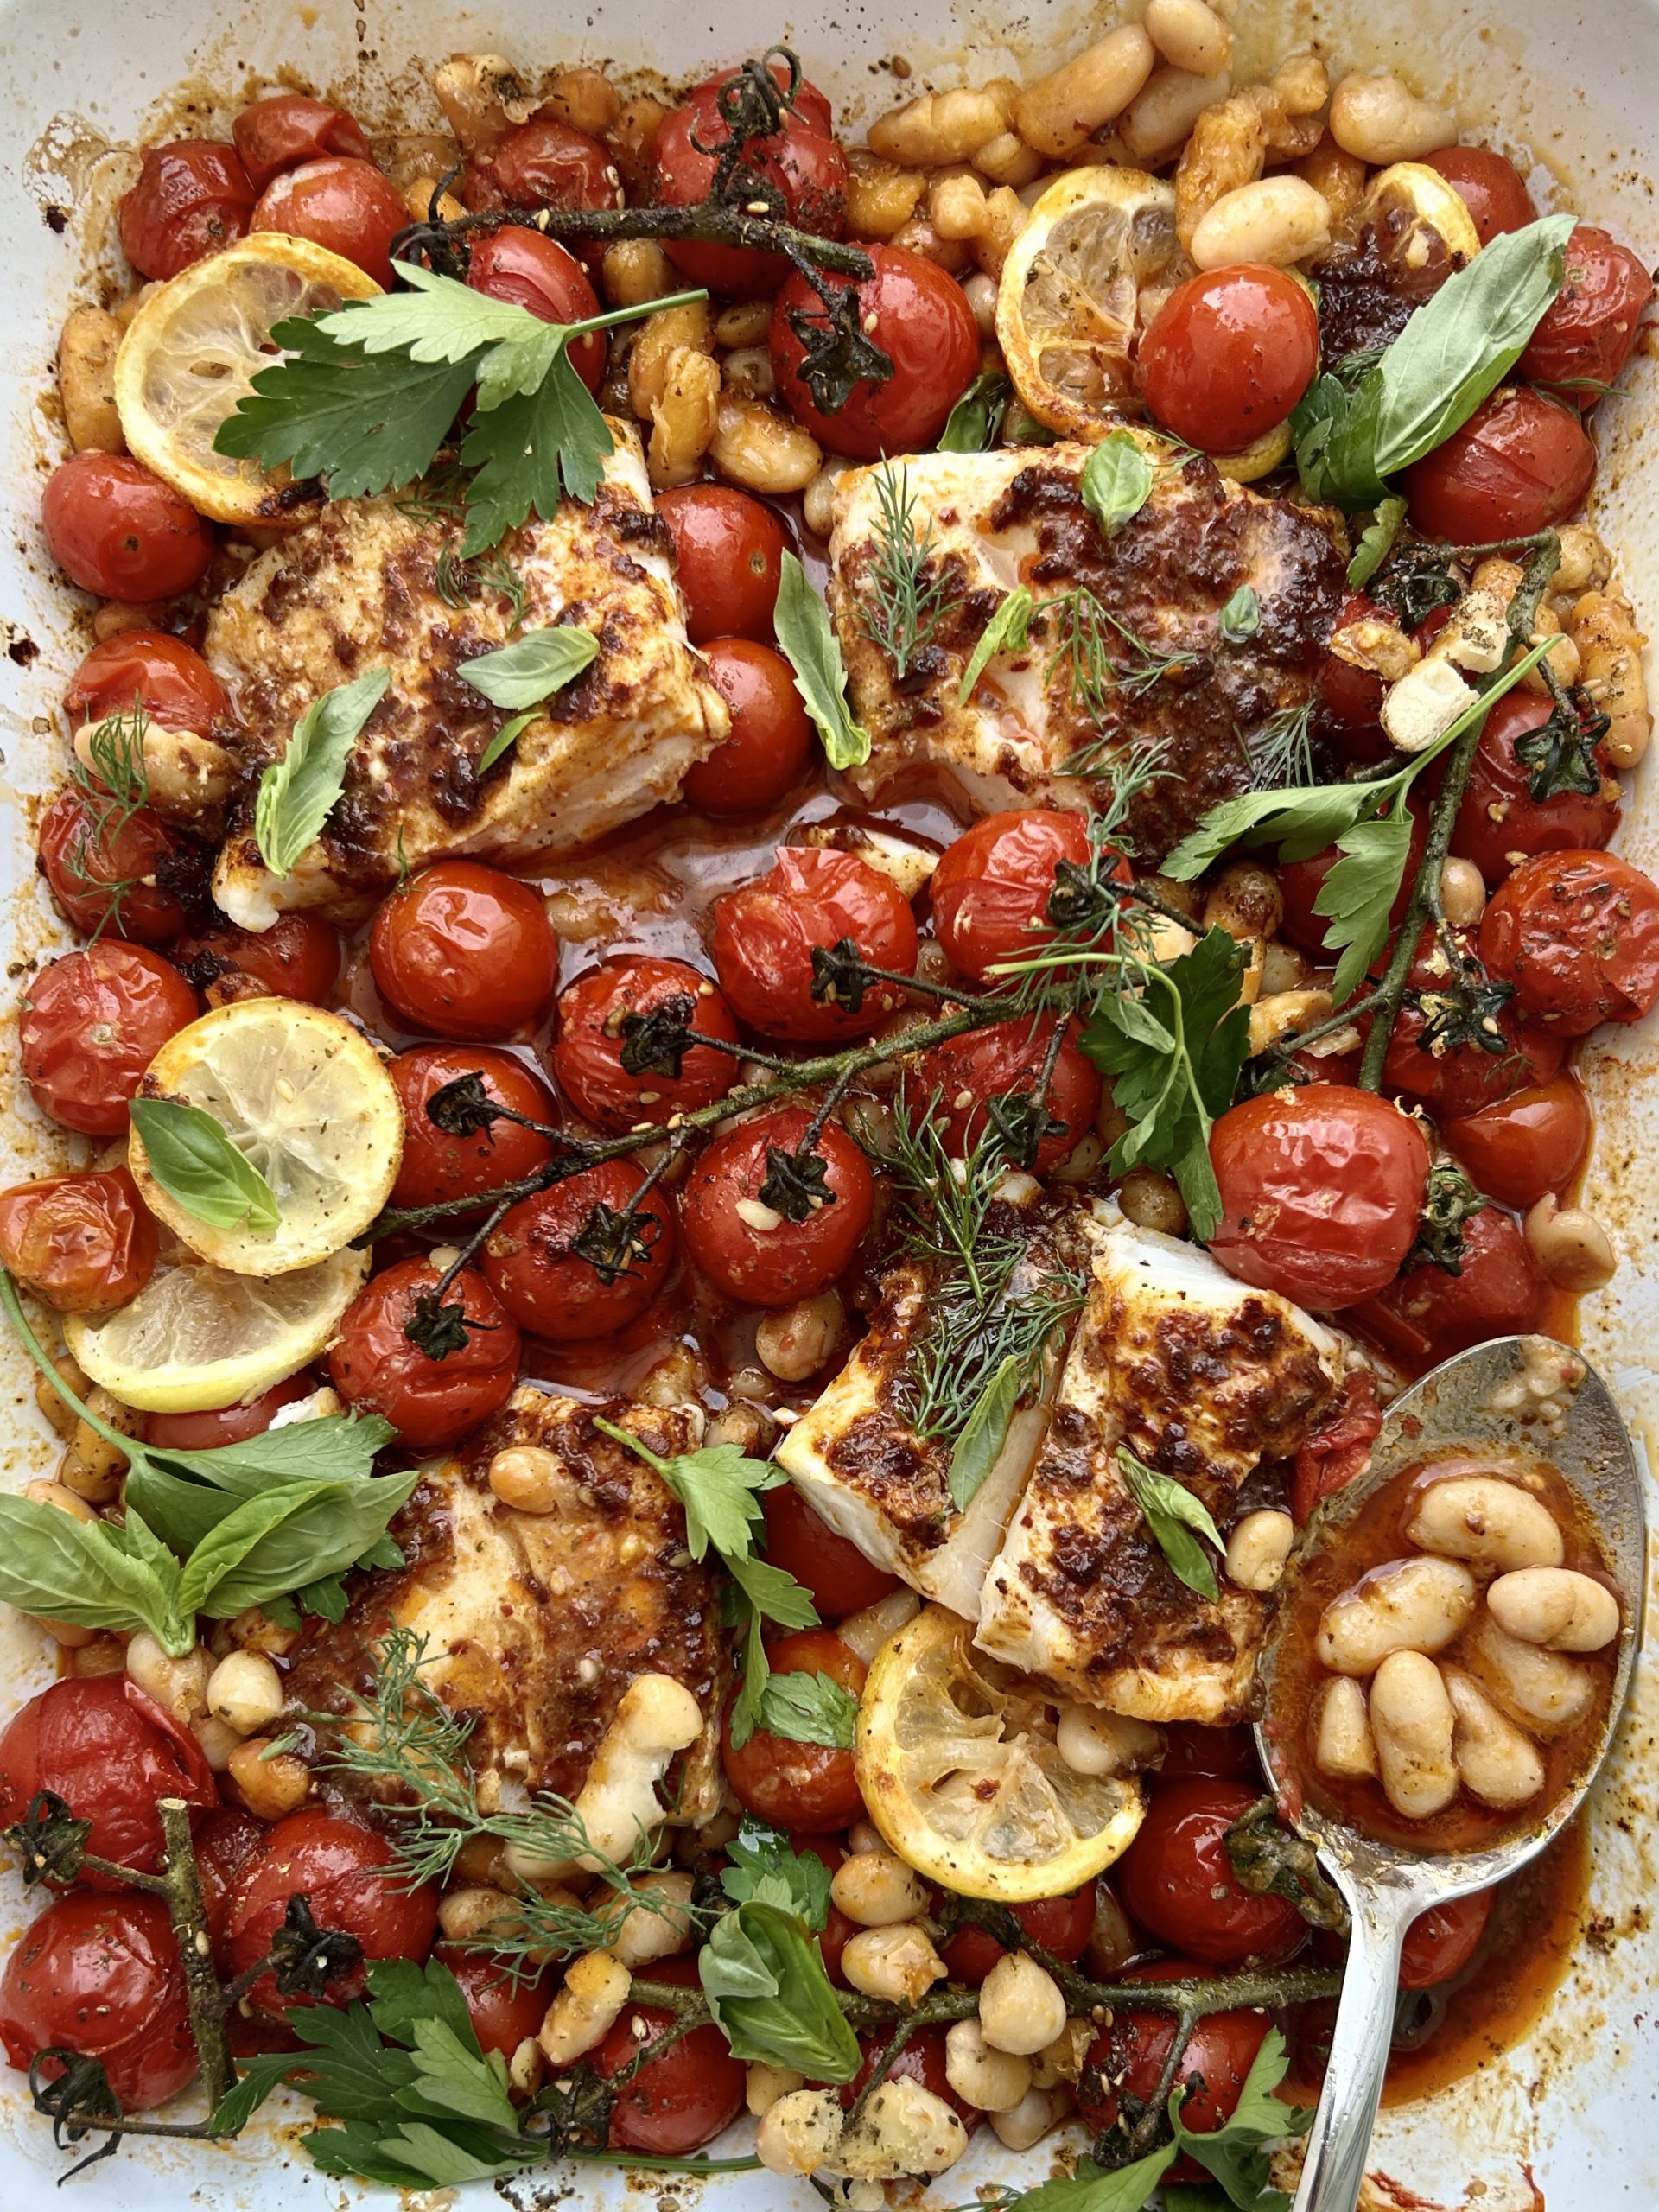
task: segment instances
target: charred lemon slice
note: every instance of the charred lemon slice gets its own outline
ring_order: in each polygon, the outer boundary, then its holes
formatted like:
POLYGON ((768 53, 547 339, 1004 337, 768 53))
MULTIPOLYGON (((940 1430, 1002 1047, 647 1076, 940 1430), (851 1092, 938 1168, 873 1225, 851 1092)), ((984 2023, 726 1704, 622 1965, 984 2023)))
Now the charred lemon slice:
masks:
POLYGON ((970 1624, 934 1605, 889 1639, 874 1660, 861 1701, 855 1742, 856 1774, 870 1816, 893 1850, 919 1873, 964 1896, 1014 1903, 1067 1894, 1116 1861, 1138 1830, 1145 1810, 1140 1787, 1131 1777, 1077 1775, 1061 1760, 1054 1740, 1057 1707, 1052 1694, 973 1651, 970 1624))
POLYGON ((1019 395, 1029 411, 1061 435, 1096 442, 1112 427, 1115 411, 1139 410, 1133 381, 1133 346, 1139 330, 1138 302, 1143 289, 1170 287, 1193 273, 1176 237, 1173 185, 1137 170, 1103 166, 1069 171, 1054 181, 1038 200, 1005 262, 999 288, 995 330, 1019 395))
POLYGON ((1372 181, 1360 210, 1359 227, 1371 226, 1381 249, 1402 276, 1413 275, 1452 256, 1466 264, 1480 251, 1479 238, 1465 201, 1444 177, 1426 163, 1403 162, 1385 168, 1372 181))

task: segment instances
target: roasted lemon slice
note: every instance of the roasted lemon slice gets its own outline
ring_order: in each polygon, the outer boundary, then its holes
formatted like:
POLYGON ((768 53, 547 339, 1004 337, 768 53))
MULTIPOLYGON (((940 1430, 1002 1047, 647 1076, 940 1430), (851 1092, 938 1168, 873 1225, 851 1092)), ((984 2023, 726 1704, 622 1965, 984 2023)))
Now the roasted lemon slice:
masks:
POLYGON ((1371 229, 1381 256, 1398 272, 1402 285, 1412 296, 1412 280, 1433 265, 1444 270, 1448 256, 1467 264, 1480 252, 1479 238, 1465 201, 1445 178, 1426 163, 1402 162, 1382 169, 1374 178, 1357 213, 1358 232, 1371 229))
POLYGON ((963 1895, 1012 1903, 1067 1894, 1118 1859, 1141 1826, 1145 1805, 1134 1778, 1077 1775, 1061 1760, 1055 1745, 1056 1707, 1051 1693, 974 1652, 969 1623, 932 1605, 883 1645, 870 1670, 861 1706, 855 1747, 856 1775, 871 1818, 893 1851, 921 1874, 963 1895))
POLYGON ((1136 170, 1103 166, 1069 171, 1054 181, 1038 200, 1003 266, 997 302, 996 334, 1019 395, 1030 412, 1060 434, 1096 442, 1111 427, 1113 410, 1139 410, 1133 383, 1132 347, 1138 329, 1137 301, 1142 288, 1171 286, 1193 272, 1176 238, 1173 185, 1136 170))
POLYGON ((340 1251, 374 1218, 390 1194, 402 1154, 403 1118, 395 1090, 372 1045, 338 1015, 296 1001, 272 996, 233 1002, 200 1017, 170 1038, 143 1077, 141 1096, 176 1099, 201 1109, 220 1124, 234 1147, 263 1174, 277 1204, 275 1230, 257 1232, 245 1222, 223 1229, 198 1218, 160 1185, 136 1126, 130 1137, 130 1166, 148 1206, 192 1251, 233 1274, 271 1277, 308 1267, 340 1251))
POLYGON ((314 315, 379 293, 382 288, 352 263, 308 241, 275 232, 258 232, 192 265, 151 292, 127 329, 118 354, 114 386, 121 426, 131 453, 184 496, 199 512, 226 524, 279 519, 264 512, 274 482, 252 459, 236 460, 213 450, 216 431, 250 390, 253 376, 281 357, 270 335, 273 326, 290 317, 314 315))
POLYGON ((368 1254, 346 1250, 318 1265, 265 1281, 205 1265, 183 1264, 158 1271, 131 1303, 105 1317, 64 1316, 65 1342, 87 1376, 122 1403, 147 1411, 171 1413, 213 1409, 252 1397, 293 1375, 322 1351, 368 1272, 368 1254))

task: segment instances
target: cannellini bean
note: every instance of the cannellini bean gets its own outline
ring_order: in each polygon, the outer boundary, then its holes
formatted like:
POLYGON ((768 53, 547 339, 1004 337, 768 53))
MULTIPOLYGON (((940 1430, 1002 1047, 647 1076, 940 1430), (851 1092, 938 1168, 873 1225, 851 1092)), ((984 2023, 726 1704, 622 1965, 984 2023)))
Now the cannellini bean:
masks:
POLYGON ((741 397, 769 398, 775 389, 775 378, 769 352, 764 345, 754 345, 729 350, 720 363, 722 387, 741 397))
POLYGON ((880 1648, 920 1611, 920 1599, 912 1591, 898 1590, 838 1623, 836 1634, 868 1665, 873 1662, 880 1648))
POLYGON ((208 1653, 199 1645, 182 1657, 169 1656, 149 1630, 140 1630, 128 1641, 125 1671, 133 1683, 186 1726, 208 1711, 207 1684, 212 1664, 208 1653))
POLYGON ((523 1924, 517 1902, 510 1894, 490 1885, 474 1885, 448 1891, 439 1902, 438 1925, 447 1941, 468 1943, 488 1933, 503 1934, 523 1924))
POLYGON ((1525 1239, 1544 1274, 1559 1288, 1580 1294, 1604 1287, 1617 1271, 1618 1260, 1607 1232, 1595 1217, 1584 1208, 1561 1208, 1553 1193, 1547 1193, 1529 1209, 1524 1222, 1525 1239))
POLYGON ((630 200, 645 196, 657 134, 670 111, 660 101, 647 93, 624 102, 606 143, 615 162, 626 195, 630 200))
POLYGON ((494 54, 456 54, 440 65, 433 73, 434 93, 463 152, 470 156, 488 155, 512 130, 531 119, 540 102, 507 60, 494 54))
POLYGON ((1141 1720, 1077 1704, 1061 1707, 1056 1727, 1056 1747, 1064 1764, 1075 1773, 1092 1777, 1122 1773, 1151 1762, 1159 1751, 1160 1740, 1155 1729, 1141 1720))
POLYGON ((564 1983, 548 2007, 536 2037, 545 2060, 553 2068, 567 2065, 596 2046, 613 2025, 627 2000, 632 1978, 626 1967, 608 1950, 578 1955, 567 1967, 564 1983))
POLYGON ((715 429, 708 452, 718 474, 742 488, 777 496, 805 489, 823 466, 823 452, 812 436, 766 403, 723 395, 719 401, 715 429))
POLYGON ((818 1371, 830 1357, 845 1326, 845 1311, 840 1294, 832 1289, 781 1309, 766 1313, 756 1326, 756 1352, 769 1372, 782 1381, 797 1382, 818 1371))
POLYGON ((835 525, 835 498, 839 478, 855 464, 841 457, 830 457, 806 488, 803 496, 803 516, 808 529, 819 537, 827 539, 835 525))
POLYGON ((988 340, 994 336, 997 286, 988 274, 981 270, 965 279, 963 287, 965 298, 974 313, 982 338, 988 340))
POLYGON ((1043 156, 1027 146, 1014 130, 1005 130, 976 150, 972 157, 974 167, 994 183, 1018 189, 1029 184, 1043 173, 1043 156))
POLYGON ((1454 1713, 1453 1755, 1463 1785, 1484 1803, 1503 1810, 1527 1802, 1543 1788, 1546 1777, 1542 1760, 1532 1741, 1490 1701, 1473 1678, 1456 1669, 1446 1669, 1443 1677, 1454 1713))
POLYGON ((1440 886, 1442 907, 1447 922, 1456 928, 1473 928, 1481 919, 1486 902, 1486 891, 1479 869, 1470 861, 1452 856, 1442 863, 1440 886))
POLYGON ((1605 586, 1611 575, 1612 563, 1611 550, 1592 528, 1584 524, 1564 523, 1555 525, 1560 546, 1560 558, 1548 586, 1552 593, 1577 594, 1605 586))
POLYGON ((842 1953, 842 1972, 849 1985, 867 1995, 898 2004, 916 2005, 935 1982, 945 1979, 949 1971, 925 1931, 913 1923, 865 1929, 849 1940, 842 1953))
MULTIPOLYGON (((211 1770, 216 1774, 227 1774, 232 1758, 245 1740, 233 1727, 208 1714, 192 1723, 191 1731, 211 1770)), ((77 1672, 81 1672, 87 1654, 78 1655, 77 1672)))
POLYGON ((1523 1643, 1558 1651, 1588 1652, 1605 1649, 1619 1633, 1621 1616, 1618 1600, 1605 1586, 1591 1576, 1560 1567, 1522 1569, 1498 1578, 1487 1590, 1487 1604, 1493 1618, 1506 1634, 1523 1643))
POLYGON ((653 408, 662 401, 667 386, 671 363, 685 350, 707 353, 713 345, 711 319, 706 302, 662 309, 644 320, 629 356, 628 371, 630 404, 636 417, 643 422, 652 419, 653 408))
POLYGON ((449 223, 464 218, 467 212, 463 202, 448 192, 439 192, 443 173, 415 175, 402 188, 402 196, 413 220, 423 223, 435 219, 449 223))
POLYGON ((990 2126, 997 2139, 1005 2147, 1019 2152, 1030 2150, 1065 2116, 1071 2102, 1068 2094, 1059 2088, 1042 2090, 1033 2088, 1013 2110, 990 2113, 990 2126))
POLYGON ((52 1506, 85 1524, 92 1524, 98 1517, 92 1507, 73 1491, 59 1482, 36 1478, 25 1484, 24 1494, 31 1502, 52 1506))
POLYGON ((1295 1539, 1295 1522, 1287 1512, 1264 1509, 1243 1516, 1229 1535, 1224 1563, 1229 1580, 1242 1589, 1263 1593, 1278 1586, 1295 1539))
POLYGON ((205 1695, 208 1713, 233 1728, 239 1736, 245 1737, 269 1727, 282 1712, 284 1698, 282 1679, 270 1659, 251 1650, 236 1650, 219 1661, 207 1679, 205 1695))
POLYGON ((890 239, 914 216, 927 190, 927 176, 923 169, 905 168, 879 159, 867 149, 853 149, 849 155, 849 180, 847 190, 847 218, 849 232, 866 238, 890 239))
POLYGON ((600 71, 581 66, 556 73, 545 86, 543 97, 543 111, 550 111, 573 129, 595 138, 603 137, 616 124, 620 111, 620 96, 608 79, 600 71))
POLYGON ((690 1947, 695 1925, 692 1915, 693 1874, 682 1870, 668 1870, 633 1878, 629 1886, 646 1901, 632 1908, 622 1920, 610 1948, 625 1965, 633 1971, 654 1961, 681 1955, 690 1947))
POLYGON ((114 360, 123 335, 120 324, 105 309, 88 304, 73 308, 63 325, 57 360, 60 394, 69 441, 76 452, 92 450, 119 454, 127 449, 114 394, 114 360))
POLYGON ((1001 2051, 988 2044, 978 2020, 966 2019, 953 2023, 945 2037, 945 2071, 951 2089, 969 2104, 986 2113, 1010 2113, 1019 2105, 1031 2087, 1031 2068, 1026 2057, 1001 2051))
POLYGON ((304 1802, 311 1789, 311 1773, 303 1762, 289 1752, 270 1755, 270 1738, 251 1738, 244 1740, 229 1758, 226 1771, 245 1809, 269 1823, 286 1816, 304 1802))
POLYGON ((1065 2000, 1058 1985, 1048 1973, 1024 1953, 1007 1953, 999 1959, 980 1988, 979 2018, 985 2041, 995 2050, 1028 2057, 1042 2050, 1063 2031, 1066 2019, 1065 2000))
MULTIPOLYGON (((1307 988, 1268 992, 1266 988, 1249 1010, 1249 1052, 1254 1056, 1266 1052, 1285 1039, 1315 1027, 1329 1018, 1332 1011, 1332 999, 1328 989, 1307 988)), ((1269 945, 1266 950, 1269 955, 1276 949, 1269 945)))
POLYGON ((1381 1783, 1392 1807, 1407 1818, 1425 1818, 1445 1808, 1457 1794, 1459 1778, 1452 1751, 1453 1717, 1452 1706, 1437 1666, 1420 1650, 1396 1650, 1383 1661, 1372 1680, 1369 1711, 1381 1783))
POLYGON ((1239 939, 1269 938, 1276 935, 1282 923, 1284 910, 1283 893, 1274 874, 1254 861, 1240 861, 1230 863, 1218 874, 1205 895, 1201 918, 1205 928, 1220 927, 1239 939))
POLYGON ((1151 75, 1157 54, 1151 38, 1142 27, 1130 24, 1116 29, 1054 72, 1026 89, 1015 102, 1013 123, 1021 138, 1038 152, 1056 159, 1072 152, 1103 124, 1117 118, 1141 90, 1151 75))
POLYGON ((1580 650, 1581 681, 1593 704, 1611 719, 1604 741, 1611 763, 1618 770, 1634 766, 1645 754, 1651 737, 1652 719, 1641 657, 1646 637, 1637 627, 1624 602, 1592 588, 1578 600, 1567 617, 1567 629, 1580 650))
POLYGON ((714 324, 714 340, 719 347, 732 349, 748 347, 765 343, 772 318, 772 302, 768 300, 750 300, 734 303, 719 311, 714 324))
POLYGON ((1469 1669, 1493 1700, 1513 1720, 1546 1734, 1565 1733, 1587 1715, 1594 1699, 1595 1681, 1592 1674, 1569 1658, 1513 1637, 1488 1613, 1478 1624, 1459 1650, 1469 1669))
POLYGON ((845 2115, 835 2090, 802 2088, 785 2093, 767 2107, 756 2132, 755 2152, 766 2170, 783 2176, 804 2176, 825 2163, 841 2142, 845 2115))
POLYGON ((607 248, 601 267, 601 283, 607 299, 616 307, 636 306, 666 295, 673 289, 673 270, 663 247, 655 240, 621 240, 607 248))
POLYGON ((1333 232, 1340 232, 1357 209, 1368 186, 1366 164, 1344 151, 1326 131, 1313 149, 1296 164, 1295 173, 1318 190, 1329 206, 1333 232))
POLYGON ((1268 942, 1264 950, 1261 1002, 1272 996, 1294 993, 1309 985, 1312 968, 1307 957, 1290 944, 1275 940, 1268 942))
POLYGON ((1241 91, 1202 110, 1192 125, 1175 173, 1177 234, 1187 248, 1201 219, 1224 195, 1261 177, 1267 151, 1267 133, 1256 104, 1248 91, 1241 91))
POLYGON ((1199 76, 1180 67, 1159 67, 1119 119, 1116 131, 1124 150, 1135 162, 1159 162, 1175 153, 1184 144, 1199 113, 1230 92, 1227 75, 1199 76))
POLYGON ((715 436, 722 391, 721 369, 708 354, 690 347, 673 348, 664 363, 661 396, 652 402, 650 414, 652 426, 647 449, 647 474, 653 490, 671 488, 692 481, 715 436))
POLYGON ((1270 82, 1249 88, 1251 99, 1261 118, 1268 150, 1282 161, 1298 160, 1313 152, 1325 134, 1322 118, 1330 92, 1329 74, 1321 58, 1309 48, 1288 56, 1277 66, 1270 82))
MULTIPOLYGON (((68 1440, 73 1436, 80 1417, 42 1374, 37 1374, 33 1385, 36 1404, 58 1436, 68 1440)), ((66 1388, 85 1402, 92 1385, 76 1361, 66 1352, 59 1356, 53 1363, 54 1371, 66 1388)))
POLYGON ((983 186, 976 175, 957 171, 936 181, 931 188, 928 203, 928 219, 941 238, 971 241, 984 229, 987 220, 987 201, 983 186))
POLYGON ((1039 2089, 1048 2089, 1062 2082, 1075 2087, 1085 2067, 1088 2054, 1097 2032, 1096 2024, 1086 2018, 1070 2016, 1061 2034, 1032 2060, 1032 2084, 1039 2089))
POLYGON ((1406 1532, 1413 1543, 1443 1558, 1462 1560, 1483 1574, 1491 1575, 1527 1567, 1559 1565, 1564 1554, 1560 1530, 1547 1505, 1529 1491, 1499 1475, 1452 1475, 1424 1489, 1406 1532))
POLYGON ((905 168, 935 168, 964 161, 1008 128, 1007 105, 997 92, 988 87, 925 94, 877 121, 868 132, 870 149, 879 158, 905 168))
POLYGON ((1351 73, 1340 80, 1331 98, 1330 131, 1343 150, 1374 166, 1418 160, 1457 143, 1457 123, 1449 112, 1417 98, 1397 74, 1385 71, 1371 74, 1351 73))
POLYGON ((962 2158, 968 2145, 967 2129, 950 2103, 908 2077, 893 2075, 871 2094, 858 2120, 847 2126, 833 2152, 833 2164, 853 2181, 876 2182, 944 2172, 962 2158))
POLYGON ((1284 174, 1254 181, 1225 194, 1208 210, 1195 226, 1188 251, 1200 271, 1248 262, 1286 267, 1326 249, 1331 240, 1330 210, 1320 194, 1301 178, 1284 174))
POLYGON ((745 2100, 747 2111, 756 2119, 763 2118, 781 2099, 802 2088, 804 2078, 799 2072, 754 2061, 747 2069, 745 2100))
POLYGON ((854 1853, 836 1870, 830 1885, 831 1899, 846 1917, 862 1928, 884 1928, 915 1919, 927 1909, 927 1893, 917 1873, 894 1853, 880 1846, 854 1853))
POLYGON ((579 1510, 575 1483, 557 1454, 540 1446, 517 1445, 496 1452, 488 1465, 487 1480, 493 1495, 503 1503, 514 1510, 533 1515, 575 1514, 579 1510))
POLYGON ((1364 1693, 1357 1680, 1339 1675, 1326 1683, 1320 1695, 1315 1732, 1315 1762, 1320 1772, 1340 1779, 1374 1776, 1376 1771, 1376 1754, 1364 1693))
POLYGON ((1357 1676, 1370 1674, 1393 1654, 1408 1650, 1428 1654, 1442 1649, 1458 1636, 1473 1614, 1478 1599, 1475 1580, 1466 1568, 1445 1559, 1427 1558, 1390 1564, 1373 1570, 1326 1608, 1319 1624, 1315 1649, 1321 1663, 1334 1672, 1357 1676))
POLYGON ((1126 1217, 1138 1226, 1178 1238, 1185 1233, 1188 1222, 1188 1211, 1179 1189, 1171 1178, 1154 1169, 1135 1166, 1124 1176, 1117 1189, 1118 1204, 1126 1217))
POLYGON ((1164 60, 1178 68, 1201 78, 1214 79, 1230 66, 1233 50, 1233 32, 1202 0, 1149 0, 1143 18, 1147 32, 1164 60))

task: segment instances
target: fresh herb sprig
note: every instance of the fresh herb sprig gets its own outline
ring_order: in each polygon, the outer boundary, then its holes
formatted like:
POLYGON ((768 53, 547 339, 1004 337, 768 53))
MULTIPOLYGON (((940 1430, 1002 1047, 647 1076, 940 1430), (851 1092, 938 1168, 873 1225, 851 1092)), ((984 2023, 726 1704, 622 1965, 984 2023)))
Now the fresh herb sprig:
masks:
POLYGON ((935 634, 946 607, 950 588, 949 572, 937 561, 931 520, 918 529, 915 519, 917 502, 903 463, 886 462, 875 472, 878 512, 872 531, 872 556, 867 573, 867 588, 859 594, 858 618, 861 627, 888 659, 895 683, 902 683, 935 634))

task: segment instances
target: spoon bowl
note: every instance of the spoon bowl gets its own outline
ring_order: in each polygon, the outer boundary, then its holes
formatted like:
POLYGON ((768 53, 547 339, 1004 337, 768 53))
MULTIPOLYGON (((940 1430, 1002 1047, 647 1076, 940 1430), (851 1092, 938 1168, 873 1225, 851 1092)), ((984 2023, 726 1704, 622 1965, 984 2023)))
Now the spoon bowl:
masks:
POLYGON ((1576 1811, 1610 1749, 1642 1635, 1647 1540, 1643 1483, 1624 1421, 1607 1387, 1574 1350, 1533 1335, 1489 1341, 1440 1365, 1390 1406, 1365 1475, 1335 1494, 1313 1517, 1281 1584, 1276 1630, 1262 1658, 1262 1717, 1255 1727, 1256 1746, 1283 1803, 1298 1807, 1294 1822, 1344 1897, 1352 1922, 1349 1957, 1325 2082, 1310 2134, 1294 2212, 1353 2212, 1357 2203, 1388 2056, 1402 1947, 1408 1926, 1422 1911, 1491 1886, 1538 1856, 1576 1811), (1373 1838, 1303 1799, 1296 1750, 1275 1724, 1275 1690, 1300 1568, 1388 1482, 1416 1462, 1450 1452, 1504 1454, 1520 1449, 1553 1463, 1578 1501, 1618 1588, 1623 1618, 1613 1682, 1601 1731, 1568 1786, 1536 1821, 1482 1849, 1463 1852, 1418 1850, 1373 1838))

